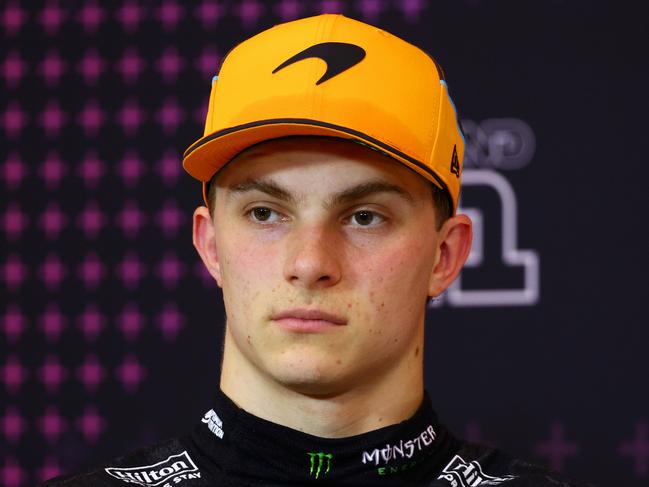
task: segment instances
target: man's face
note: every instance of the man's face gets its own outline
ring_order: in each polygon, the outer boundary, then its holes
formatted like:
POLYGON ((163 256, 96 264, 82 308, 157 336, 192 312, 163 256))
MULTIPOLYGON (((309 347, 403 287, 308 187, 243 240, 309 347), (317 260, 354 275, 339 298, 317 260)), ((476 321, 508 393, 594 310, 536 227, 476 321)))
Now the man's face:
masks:
POLYGON ((370 383, 404 362, 420 363, 425 307, 438 239, 429 183, 425 179, 380 153, 351 142, 325 138, 289 138, 262 143, 240 154, 219 173, 214 204, 215 241, 219 264, 218 279, 228 317, 225 354, 233 354, 280 384, 302 392, 324 394, 370 383), (319 321, 299 319, 300 310, 317 310, 337 317, 319 321), (280 314, 295 316, 280 320, 280 314))

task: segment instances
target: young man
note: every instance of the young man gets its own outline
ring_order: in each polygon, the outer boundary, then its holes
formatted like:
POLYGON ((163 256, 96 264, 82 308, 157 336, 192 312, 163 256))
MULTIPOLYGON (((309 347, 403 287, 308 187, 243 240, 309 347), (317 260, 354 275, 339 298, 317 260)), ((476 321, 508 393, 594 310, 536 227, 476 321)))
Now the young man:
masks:
POLYGON ((206 205, 194 210, 193 244, 222 291, 227 317, 221 381, 212 406, 191 433, 118 458, 89 473, 52 481, 46 485, 141 486, 301 486, 305 485, 404 486, 575 486, 557 475, 487 447, 468 444, 453 437, 438 421, 423 385, 423 344, 426 301, 443 292, 460 272, 471 246, 471 221, 457 212, 464 141, 441 69, 426 53, 380 29, 337 15, 323 15, 278 25, 244 42, 230 52, 213 84, 204 136, 185 151, 184 168, 202 182, 206 205))

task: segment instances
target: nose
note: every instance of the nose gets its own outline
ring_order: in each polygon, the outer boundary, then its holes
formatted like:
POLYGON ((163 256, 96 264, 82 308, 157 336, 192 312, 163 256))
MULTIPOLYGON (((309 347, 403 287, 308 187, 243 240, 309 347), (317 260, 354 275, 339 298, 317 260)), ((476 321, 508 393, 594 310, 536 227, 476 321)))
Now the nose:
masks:
POLYGON ((290 284, 308 289, 323 288, 332 286, 339 282, 341 277, 341 267, 340 258, 343 251, 339 237, 333 230, 326 228, 322 225, 297 228, 288 236, 288 248, 283 275, 290 284))

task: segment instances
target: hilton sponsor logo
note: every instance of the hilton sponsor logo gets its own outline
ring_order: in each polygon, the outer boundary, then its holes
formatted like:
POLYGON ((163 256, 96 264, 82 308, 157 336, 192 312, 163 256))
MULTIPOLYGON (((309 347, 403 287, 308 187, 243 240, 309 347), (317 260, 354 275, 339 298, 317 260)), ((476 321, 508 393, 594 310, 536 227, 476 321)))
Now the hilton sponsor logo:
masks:
POLYGON ((182 453, 170 456, 165 460, 155 464, 137 467, 124 468, 110 467, 104 469, 110 475, 125 482, 131 483, 147 487, 178 484, 184 480, 200 478, 200 472, 186 450, 182 453))

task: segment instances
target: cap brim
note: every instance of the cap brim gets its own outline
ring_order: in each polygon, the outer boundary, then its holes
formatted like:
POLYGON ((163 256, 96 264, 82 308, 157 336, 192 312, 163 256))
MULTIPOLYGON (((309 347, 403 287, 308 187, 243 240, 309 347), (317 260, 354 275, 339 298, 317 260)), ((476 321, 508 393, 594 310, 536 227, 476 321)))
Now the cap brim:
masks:
POLYGON ((432 182, 441 189, 448 191, 444 182, 429 168, 423 163, 395 148, 368 135, 352 129, 320 121, 307 119, 283 119, 263 120, 228 128, 203 137, 191 145, 183 155, 183 167, 191 175, 204 183, 209 181, 213 175, 239 153, 249 147, 263 141, 290 136, 329 136, 350 139, 361 142, 398 160, 408 167, 432 182))

